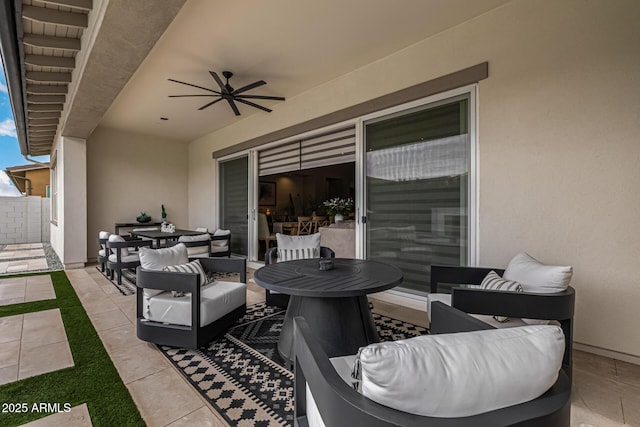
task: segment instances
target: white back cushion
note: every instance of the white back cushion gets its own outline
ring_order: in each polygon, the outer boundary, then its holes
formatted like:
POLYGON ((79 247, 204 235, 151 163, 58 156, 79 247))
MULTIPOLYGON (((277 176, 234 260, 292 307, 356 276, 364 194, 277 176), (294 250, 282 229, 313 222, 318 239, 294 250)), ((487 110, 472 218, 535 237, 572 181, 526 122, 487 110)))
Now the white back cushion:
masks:
MULTIPOLYGON (((214 236, 225 236, 231 234, 231 232, 232 231, 228 230, 219 229, 214 232, 214 236)), ((224 247, 228 246, 227 245, 227 241, 225 240, 213 240, 212 243, 213 246, 224 247)))
MULTIPOLYGON (((152 249, 144 247, 140 247, 140 253, 139 257, 142 268, 150 270, 162 270, 166 267, 175 265, 186 264, 189 262, 187 250, 186 246, 183 244, 178 244, 172 247, 157 249, 152 249)), ((161 293, 165 291, 144 288, 144 296, 148 298, 161 293)))
POLYGON ((526 402, 539 397, 556 382, 561 365, 564 349, 564 339, 562 331, 558 326, 538 325, 450 334, 424 336, 398 341, 373 344, 361 349, 358 354, 361 392, 367 397, 388 407, 419 415, 439 417, 465 417, 526 402))
POLYGON ((191 236, 180 236, 178 240, 180 242, 191 242, 202 241, 206 241, 210 240, 210 236, 207 232, 206 234, 195 235, 191 236))
POLYGON ((99 234, 99 238, 102 239, 108 239, 111 233, 107 231, 100 231, 99 234))
POLYGON ((318 258, 320 255, 320 233, 316 233, 311 235, 299 236, 292 236, 276 233, 276 237, 278 253, 277 261, 287 261, 301 259, 318 258))
POLYGON ((571 281, 573 271, 571 266, 560 266, 546 265, 538 261, 526 253, 520 253, 513 258, 509 263, 503 275, 504 279, 516 281, 521 283, 525 292, 546 293, 554 293, 564 291, 569 285, 571 281))
POLYGON ((207 284, 207 279, 206 274, 198 259, 194 261, 183 264, 168 266, 164 267, 164 271, 172 272, 187 273, 195 273, 199 275, 199 282, 200 286, 207 284))
MULTIPOLYGON (((111 242, 125 242, 125 240, 122 236, 115 234, 113 234, 108 237, 108 241, 111 242)), ((129 256, 129 251, 127 247, 124 247, 120 249, 121 257, 124 257, 129 256)), ((116 254, 117 250, 118 249, 111 249, 112 253, 116 254)))

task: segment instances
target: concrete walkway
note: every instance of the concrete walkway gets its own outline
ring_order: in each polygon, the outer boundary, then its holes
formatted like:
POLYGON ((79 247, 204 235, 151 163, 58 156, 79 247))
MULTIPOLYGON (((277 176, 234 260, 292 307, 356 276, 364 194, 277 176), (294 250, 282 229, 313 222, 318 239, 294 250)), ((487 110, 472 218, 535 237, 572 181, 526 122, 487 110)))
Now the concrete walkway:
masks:
POLYGON ((60 270, 64 268, 57 256, 48 243, 27 243, 23 244, 16 244, 0 245, 0 275, 7 274, 16 274, 32 272, 51 271, 60 270))

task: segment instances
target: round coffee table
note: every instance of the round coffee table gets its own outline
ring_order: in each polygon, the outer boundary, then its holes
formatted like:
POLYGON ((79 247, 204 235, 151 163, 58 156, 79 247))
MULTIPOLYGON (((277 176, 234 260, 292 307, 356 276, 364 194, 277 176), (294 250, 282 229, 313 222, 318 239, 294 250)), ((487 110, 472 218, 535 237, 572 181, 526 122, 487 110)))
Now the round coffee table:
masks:
POLYGON ((312 259, 283 262, 267 265, 255 272, 254 279, 257 284, 269 290, 291 295, 278 343, 279 354, 290 367, 293 360, 293 317, 303 316, 329 357, 355 354, 360 347, 379 341, 379 337, 368 305, 367 294, 378 292, 392 288, 400 284, 403 278, 401 270, 394 266, 374 261, 333 258, 334 269, 325 271, 319 269, 319 259, 312 259))

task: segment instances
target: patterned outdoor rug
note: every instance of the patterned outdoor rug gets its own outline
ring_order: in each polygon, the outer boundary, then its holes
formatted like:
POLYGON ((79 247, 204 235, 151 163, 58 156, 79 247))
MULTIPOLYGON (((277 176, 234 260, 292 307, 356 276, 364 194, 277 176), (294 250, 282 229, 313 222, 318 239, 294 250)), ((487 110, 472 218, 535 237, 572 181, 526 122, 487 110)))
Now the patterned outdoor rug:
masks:
MULTIPOLYGON (((259 427, 274 426, 293 426, 294 407, 293 394, 293 373, 285 368, 276 348, 278 338, 284 317, 284 310, 261 303, 248 307, 245 316, 224 336, 197 350, 191 350, 162 346, 158 347, 164 354, 215 409, 232 425, 247 425, 259 427)), ((373 313, 374 319, 382 341, 402 339, 427 334, 425 328, 373 313)))

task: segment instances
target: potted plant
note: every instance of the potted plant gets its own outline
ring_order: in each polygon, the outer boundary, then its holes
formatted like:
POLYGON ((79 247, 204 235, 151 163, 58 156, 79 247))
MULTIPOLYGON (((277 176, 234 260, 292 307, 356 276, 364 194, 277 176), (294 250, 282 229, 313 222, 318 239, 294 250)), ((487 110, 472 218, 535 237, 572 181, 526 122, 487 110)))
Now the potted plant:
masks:
POLYGON ((344 199, 342 198, 333 198, 322 203, 326 208, 328 214, 334 216, 336 222, 340 222, 344 220, 344 215, 348 214, 352 211, 354 202, 351 198, 344 199))
POLYGON ((138 222, 143 223, 149 222, 151 219, 151 217, 144 212, 140 212, 140 215, 137 216, 136 219, 138 222))
POLYGON ((161 212, 162 222, 165 223, 166 223, 167 214, 163 203, 161 206, 161 212))

